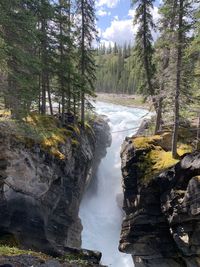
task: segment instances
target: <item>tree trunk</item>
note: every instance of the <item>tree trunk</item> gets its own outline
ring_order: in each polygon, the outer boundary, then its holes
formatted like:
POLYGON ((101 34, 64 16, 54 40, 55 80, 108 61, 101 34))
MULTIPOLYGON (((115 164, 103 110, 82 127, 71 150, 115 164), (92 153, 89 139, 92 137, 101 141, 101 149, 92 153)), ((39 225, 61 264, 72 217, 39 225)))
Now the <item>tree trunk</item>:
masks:
POLYGON ((69 73, 69 77, 68 90, 68 102, 67 109, 70 114, 71 108, 71 89, 70 86, 71 88, 70 82, 70 78, 71 78, 69 73))
POLYGON ((198 115, 197 128, 197 136, 196 139, 197 137, 196 147, 197 151, 199 148, 200 134, 200 112, 198 115))
POLYGON ((62 91, 61 96, 62 110, 62 122, 64 125, 65 119, 65 96, 64 91, 62 91))
POLYGON ((45 18, 42 18, 41 25, 42 38, 41 45, 41 55, 42 65, 41 82, 41 87, 42 91, 41 98, 42 96, 41 103, 41 112, 42 114, 46 114, 46 92, 47 78, 46 63, 47 65, 46 58, 47 58, 46 55, 47 44, 46 43, 46 22, 45 18))
MULTIPOLYGON (((68 79, 68 98, 67 109, 70 114, 71 108, 71 71, 69 68, 68 79)), ((70 39, 71 37, 71 2, 72 1, 68 0, 68 21, 69 19, 68 24, 68 33, 70 39)), ((72 50, 71 52, 71 47, 69 44, 68 51, 68 52, 70 60, 71 62, 71 56, 72 50)))
MULTIPOLYGON (((60 72, 60 77, 61 93, 61 97, 62 113, 62 122, 64 125, 64 120, 65 120, 64 116, 65 112, 65 94, 64 90, 65 91, 63 78, 63 74, 61 73, 60 72)), ((63 58, 64 54, 63 39, 62 41, 63 35, 63 24, 61 19, 59 24, 60 30, 60 62, 62 69, 63 67, 63 58)), ((63 4, 61 0, 59 0, 60 6, 61 4, 60 13, 60 17, 62 17, 62 4, 63 4)))
POLYGON ((85 24, 84 4, 84 1, 82 0, 81 2, 81 6, 82 24, 82 28, 81 45, 81 69, 82 79, 81 102, 81 124, 82 128, 84 128, 85 122, 85 95, 84 91, 85 87, 85 83, 84 79, 85 73, 85 34, 84 30, 85 24))
POLYGON ((41 75, 39 75, 38 80, 39 95, 38 96, 38 109, 40 115, 41 112, 41 75))
POLYGON ((154 95, 154 91, 152 83, 151 78, 150 64, 148 56, 146 52, 147 50, 147 44, 146 27, 147 20, 146 15, 147 17, 146 8, 146 4, 144 4, 144 22, 143 37, 144 55, 144 67, 145 69, 147 82, 148 86, 148 90, 152 100, 152 102, 156 112, 157 114, 157 109, 158 107, 155 96, 154 95))
POLYGON ((179 0, 179 13, 178 32, 178 40, 177 59, 176 79, 175 99, 174 119, 174 125, 172 141, 172 154, 173 158, 177 158, 178 157, 177 150, 178 135, 179 123, 179 101, 181 82, 181 76, 182 56, 182 49, 183 29, 183 1, 185 0, 179 0))
POLYGON ((61 105, 59 101, 58 109, 58 113, 60 116, 61 112, 61 105))
POLYGON ((42 85, 42 89, 41 98, 42 98, 41 101, 41 112, 42 114, 46 114, 46 75, 44 71, 42 74, 42 78, 40 79, 42 79, 41 83, 42 83, 41 87, 42 85))
POLYGON ((157 110, 156 125, 155 130, 155 134, 157 134, 161 129, 160 130, 161 126, 162 116, 162 111, 163 97, 159 97, 158 105, 157 110))
POLYGON ((74 93, 73 98, 73 105, 74 119, 74 123, 76 120, 76 97, 74 93))
POLYGON ((53 115, 53 109, 51 96, 50 85, 49 78, 48 76, 47 82, 47 86, 48 98, 49 102, 50 114, 53 115))

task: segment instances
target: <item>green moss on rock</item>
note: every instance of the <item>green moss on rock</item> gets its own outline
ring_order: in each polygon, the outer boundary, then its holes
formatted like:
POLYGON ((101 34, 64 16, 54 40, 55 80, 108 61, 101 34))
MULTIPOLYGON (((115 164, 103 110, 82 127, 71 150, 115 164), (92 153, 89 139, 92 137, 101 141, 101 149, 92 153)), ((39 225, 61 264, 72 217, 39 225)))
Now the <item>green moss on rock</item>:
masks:
POLYGON ((19 243, 15 236, 11 234, 1 234, 0 237, 0 246, 5 246, 14 247, 12 246, 16 247, 19 247, 19 243))
POLYGON ((51 258, 51 257, 45 254, 38 252, 37 252, 30 250, 23 250, 16 247, 5 246, 1 246, 0 244, 0 256, 14 256, 25 255, 29 255, 37 257, 42 260, 47 260, 51 258))
POLYGON ((0 126, 1 132, 8 133, 8 137, 12 135, 13 139, 15 139, 23 143, 30 148, 36 144, 39 144, 42 149, 46 151, 50 154, 61 160, 65 160, 66 156, 62 152, 60 148, 64 145, 67 141, 72 142, 72 136, 74 141, 80 135, 80 130, 78 126, 72 126, 67 129, 62 127, 60 121, 56 118, 52 116, 48 115, 40 115, 36 113, 33 113, 22 121, 15 121, 10 119, 6 119, 0 121, 0 126))
MULTIPOLYGON (((133 138, 133 144, 136 150, 143 150, 143 153, 140 153, 139 158, 137 164, 138 169, 141 175, 140 175, 142 183, 147 184, 158 174, 166 169, 171 167, 180 161, 179 160, 172 158, 171 145, 171 133, 167 132, 160 135, 148 136, 141 136, 133 138)), ((186 153, 193 151, 191 145, 180 143, 178 146, 178 151, 179 157, 186 153)))

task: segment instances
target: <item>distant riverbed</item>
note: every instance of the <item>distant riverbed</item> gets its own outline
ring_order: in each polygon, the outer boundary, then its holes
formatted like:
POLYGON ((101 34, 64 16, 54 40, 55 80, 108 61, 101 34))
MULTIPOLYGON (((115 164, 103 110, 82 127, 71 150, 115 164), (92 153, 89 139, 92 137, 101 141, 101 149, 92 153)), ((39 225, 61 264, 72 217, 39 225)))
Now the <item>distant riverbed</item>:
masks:
POLYGON ((136 95, 118 94, 98 93, 97 93, 97 97, 96 100, 98 101, 115 104, 124 106, 128 107, 137 108, 148 109, 152 106, 150 101, 147 100, 144 104, 144 98, 140 95, 136 95))

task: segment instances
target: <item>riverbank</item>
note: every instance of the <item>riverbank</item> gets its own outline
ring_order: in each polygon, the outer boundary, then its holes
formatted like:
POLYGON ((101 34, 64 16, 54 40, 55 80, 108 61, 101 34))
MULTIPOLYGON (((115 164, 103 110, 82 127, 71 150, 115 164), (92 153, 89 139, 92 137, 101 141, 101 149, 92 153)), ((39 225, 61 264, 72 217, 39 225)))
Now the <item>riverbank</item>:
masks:
POLYGON ((152 106, 150 101, 148 99, 145 103, 143 97, 140 95, 136 95, 118 94, 98 93, 97 93, 97 97, 95 100, 97 101, 109 103, 120 105, 133 108, 150 109, 151 107, 152 106))

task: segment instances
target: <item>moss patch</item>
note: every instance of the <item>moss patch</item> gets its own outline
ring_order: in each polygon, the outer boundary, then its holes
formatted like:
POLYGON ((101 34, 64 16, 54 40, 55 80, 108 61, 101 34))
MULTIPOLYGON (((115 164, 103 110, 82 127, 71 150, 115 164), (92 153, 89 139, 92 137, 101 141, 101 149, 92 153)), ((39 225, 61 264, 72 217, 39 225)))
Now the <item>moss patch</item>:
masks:
MULTIPOLYGON (((8 257, 12 257, 25 255, 29 255, 35 257, 44 262, 49 260, 54 258, 46 254, 40 252, 36 252, 31 250, 26 250, 20 249, 16 247, 13 247, 0 245, 0 257, 2 256, 8 257)), ((58 260, 60 263, 77 264, 80 266, 94 266, 91 264, 86 260, 85 260, 81 254, 76 254, 78 255, 72 254, 66 254, 65 256, 58 258, 55 259, 58 260)))
POLYGON ((18 241, 15 237, 14 235, 7 233, 8 234, 4 234, 0 235, 0 246, 6 246, 13 247, 13 246, 17 247, 19 246, 19 242, 18 241))
MULTIPOLYGON (((142 183, 147 184, 156 175, 157 175, 166 169, 171 167, 180 161, 172 158, 172 152, 170 151, 171 147, 171 133, 168 132, 161 135, 157 135, 146 137, 141 136, 133 138, 133 144, 136 150, 144 150, 144 153, 140 154, 139 161, 137 165, 141 174, 141 179, 142 183)), ((178 151, 179 157, 186 153, 192 152, 192 146, 187 144, 180 143, 178 147, 178 151)))
MULTIPOLYGON (((2 110, 0 113, 0 130, 3 134, 8 136, 12 136, 15 141, 16 139, 30 148, 37 144, 39 144, 41 148, 48 152, 50 154, 61 160, 65 160, 67 155, 63 153, 62 145, 63 145, 67 142, 71 143, 72 147, 76 148, 80 146, 81 127, 79 123, 75 124, 71 124, 67 125, 67 128, 64 128, 59 120, 53 116, 49 115, 41 115, 37 113, 32 113, 21 121, 18 121, 11 119, 11 114, 9 110, 2 110)), ((87 120, 85 124, 85 129, 86 133, 94 135, 94 132, 92 126, 95 120, 98 118, 95 113, 91 113, 88 115, 87 113, 87 120)))
POLYGON ((67 139, 71 137, 72 133, 73 130, 68 130, 64 128, 63 129, 60 125, 60 121, 52 116, 45 115, 31 114, 26 118, 24 122, 20 123, 18 123, 18 130, 19 134, 18 137, 23 141, 24 139, 26 143, 32 145, 32 143, 36 143, 40 144, 42 148, 61 160, 65 159, 66 155, 64 155, 60 149, 61 145, 66 143, 67 139))
POLYGON ((31 250, 22 250, 15 247, 4 246, 0 246, 0 256, 14 256, 25 255, 29 255, 37 257, 42 260, 47 260, 51 258, 51 257, 45 254, 39 252, 35 252, 31 250))
POLYGON ((88 266, 88 265, 90 266, 89 262, 83 258, 84 257, 80 254, 75 255, 73 254, 67 254, 61 258, 62 263, 63 262, 67 262, 75 264, 78 264, 82 266, 88 266))
POLYGON ((1 109, 0 112, 0 118, 10 118, 11 116, 11 111, 8 109, 1 109))
POLYGON ((5 116, 1 117, 0 124, 1 131, 6 135, 11 136, 15 139, 19 140, 21 143, 25 143, 26 147, 31 147, 36 144, 39 144, 41 148, 57 158, 61 160, 65 160, 66 156, 62 151, 61 147, 68 141, 72 142, 72 136, 75 141, 80 134, 80 130, 78 126, 71 125, 68 129, 62 127, 60 121, 56 118, 52 116, 48 115, 41 115, 34 113, 28 116, 28 117, 21 121, 16 121, 9 118, 5 116))

